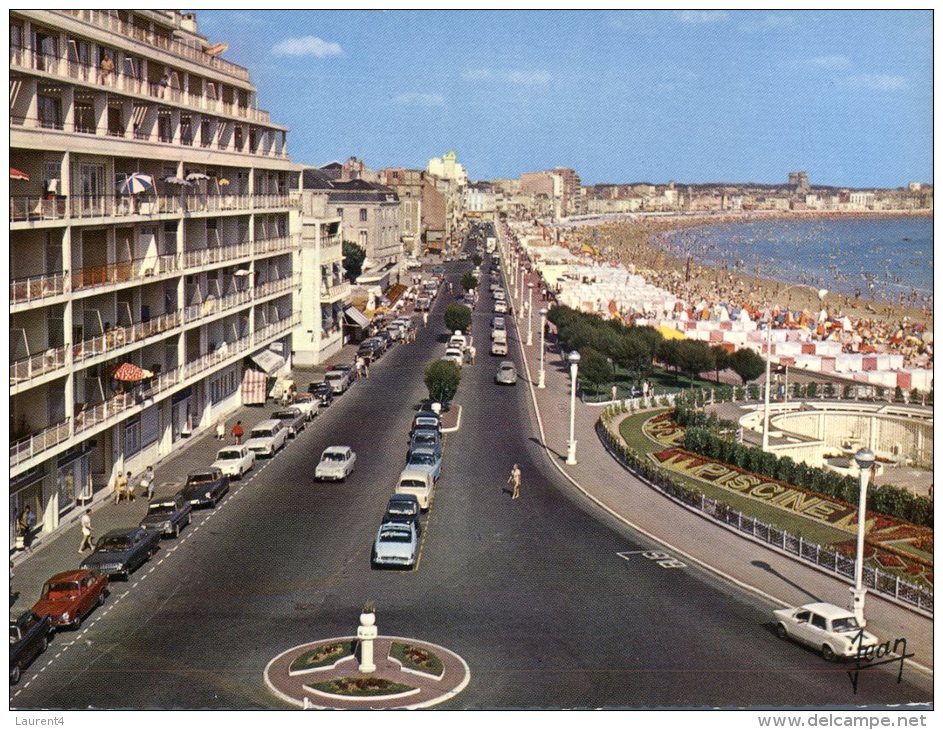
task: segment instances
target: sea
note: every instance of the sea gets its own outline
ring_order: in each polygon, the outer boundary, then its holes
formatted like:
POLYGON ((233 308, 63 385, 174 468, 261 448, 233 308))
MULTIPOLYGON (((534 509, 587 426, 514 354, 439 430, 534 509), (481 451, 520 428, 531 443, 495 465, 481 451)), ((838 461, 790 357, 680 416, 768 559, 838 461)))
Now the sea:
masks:
POLYGON ((933 307, 933 222, 930 216, 884 217, 774 219, 705 225, 662 234, 656 238, 656 243, 673 255, 683 258, 690 256, 697 263, 791 283, 799 283, 863 298, 908 305, 918 308, 933 307))

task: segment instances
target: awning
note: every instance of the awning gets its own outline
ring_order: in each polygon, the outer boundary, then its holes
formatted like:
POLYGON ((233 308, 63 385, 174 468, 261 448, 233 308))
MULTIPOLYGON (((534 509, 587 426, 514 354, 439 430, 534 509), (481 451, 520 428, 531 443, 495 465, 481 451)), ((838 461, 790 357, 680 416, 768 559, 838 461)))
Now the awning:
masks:
POLYGON ((285 359, 281 356, 269 350, 264 350, 254 355, 250 356, 251 360, 262 369, 265 373, 270 375, 275 371, 282 367, 285 363, 285 359))
POLYGON ((360 310, 352 306, 345 309, 345 314, 355 323, 362 328, 366 328, 370 325, 370 321, 360 310))

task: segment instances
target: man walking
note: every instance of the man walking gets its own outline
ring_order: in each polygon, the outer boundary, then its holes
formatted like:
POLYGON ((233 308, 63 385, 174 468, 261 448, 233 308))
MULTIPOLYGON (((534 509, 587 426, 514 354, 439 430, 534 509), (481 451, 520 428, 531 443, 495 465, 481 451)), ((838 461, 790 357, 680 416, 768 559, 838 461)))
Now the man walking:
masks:
POLYGON ((468 350, 470 364, 473 365, 475 364, 475 360, 476 352, 474 345, 469 345, 468 350))
POLYGON ((512 485, 512 500, 518 499, 520 495, 521 477, 521 471, 519 466, 516 462, 512 468, 510 475, 507 482, 512 485))
POLYGON ((82 538, 78 551, 80 553, 84 553, 85 549, 93 550, 92 541, 92 531, 90 515, 92 510, 88 507, 80 519, 82 538))
POLYGON ((154 490, 155 478, 153 466, 149 465, 142 476, 140 483, 142 490, 146 497, 149 502, 153 496, 154 490))
POLYGON ((428 325, 428 321, 429 315, 427 310, 423 312, 423 325, 425 329, 428 325))

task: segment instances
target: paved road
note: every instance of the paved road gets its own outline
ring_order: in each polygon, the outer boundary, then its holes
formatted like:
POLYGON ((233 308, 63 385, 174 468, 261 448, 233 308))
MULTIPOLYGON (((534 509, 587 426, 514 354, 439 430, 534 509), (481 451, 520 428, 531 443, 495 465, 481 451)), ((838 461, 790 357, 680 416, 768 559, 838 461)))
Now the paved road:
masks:
MULTIPOLYGON (((394 347, 371 371, 371 376, 340 399, 281 454, 241 485, 213 512, 204 512, 177 541, 164 541, 162 550, 126 584, 116 584, 107 605, 91 617, 82 632, 61 634, 10 694, 13 708, 156 707, 211 708, 282 707, 265 689, 261 673, 269 660, 286 648, 322 637, 353 634, 360 605, 369 598, 377 602, 379 631, 442 643, 463 656, 471 667, 471 683, 447 708, 522 707, 817 705, 900 702, 930 698, 931 688, 911 675, 899 686, 890 672, 879 670, 863 677, 856 697, 842 666, 825 664, 811 652, 772 636, 767 605, 693 567, 664 567, 638 553, 625 560, 616 553, 655 548, 580 500, 547 463, 536 442, 524 383, 502 388, 492 382, 498 359, 486 355, 490 298, 483 284, 482 303, 474 318, 479 363, 464 369, 458 400, 463 404, 462 429, 446 438, 443 475, 426 522, 419 569, 408 573, 370 570, 370 547, 385 503, 404 460, 410 415, 425 394, 421 367, 444 352, 443 297, 415 344, 394 347), (312 484, 311 477, 319 452, 332 442, 349 444, 358 452, 358 469, 345 484, 312 484), (525 477, 520 501, 512 502, 502 487, 513 461, 520 462, 525 477)), ((462 264, 448 267, 456 284, 462 264)), ((509 344, 516 360, 515 330, 509 344)))

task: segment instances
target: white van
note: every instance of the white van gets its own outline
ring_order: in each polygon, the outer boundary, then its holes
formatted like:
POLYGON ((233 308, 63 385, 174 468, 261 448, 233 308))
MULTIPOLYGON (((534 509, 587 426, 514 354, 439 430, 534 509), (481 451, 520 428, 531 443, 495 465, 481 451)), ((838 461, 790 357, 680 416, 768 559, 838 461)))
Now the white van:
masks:
POLYGON ((248 449, 256 453, 256 455, 272 457, 280 449, 284 446, 287 440, 288 430, 281 420, 269 419, 262 421, 253 427, 245 444, 248 449))
POLYGON ((416 497, 419 503, 420 508, 424 511, 428 510, 431 500, 432 493, 434 485, 434 481, 431 472, 419 471, 411 469, 406 469, 401 472, 395 491, 396 494, 401 494, 412 495, 416 497))

